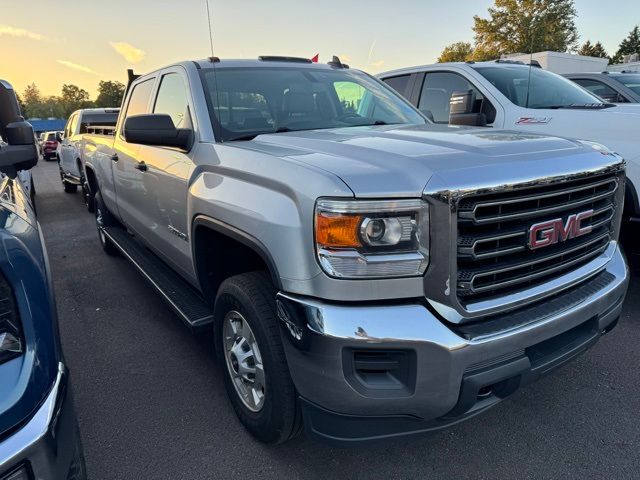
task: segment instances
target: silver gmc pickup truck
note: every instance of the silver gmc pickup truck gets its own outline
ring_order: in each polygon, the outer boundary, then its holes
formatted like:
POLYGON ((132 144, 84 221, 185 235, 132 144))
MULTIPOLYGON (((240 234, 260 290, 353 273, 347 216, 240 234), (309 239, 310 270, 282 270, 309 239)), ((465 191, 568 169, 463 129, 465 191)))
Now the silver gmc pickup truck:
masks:
POLYGON ((334 59, 327 66, 289 57, 261 57, 255 60, 220 60, 214 57, 170 66, 135 79, 128 88, 116 127, 83 137, 86 178, 94 198, 99 239, 106 253, 125 255, 191 329, 212 329, 230 400, 243 425, 262 442, 283 442, 303 430, 340 445, 439 429, 478 414, 587 349, 617 324, 628 283, 628 269, 617 242, 624 197, 624 160, 600 144, 528 133, 435 125, 383 83, 334 59))

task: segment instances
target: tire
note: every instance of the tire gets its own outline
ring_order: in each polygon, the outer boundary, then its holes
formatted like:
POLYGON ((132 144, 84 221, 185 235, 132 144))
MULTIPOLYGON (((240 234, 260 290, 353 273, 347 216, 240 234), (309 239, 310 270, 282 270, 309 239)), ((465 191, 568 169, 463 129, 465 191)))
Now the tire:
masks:
POLYGON ((98 233, 98 237, 103 250, 108 255, 115 256, 119 254, 119 250, 117 248, 104 233, 103 228, 115 226, 117 222, 106 208, 102 199, 100 192, 97 192, 95 196, 95 211, 96 225, 98 233))
POLYGON ((302 424, 295 388, 291 378, 282 344, 276 312, 275 299, 276 293, 268 276, 262 272, 252 272, 232 277, 224 281, 219 289, 214 308, 214 341, 223 372, 226 391, 239 420, 252 435, 264 443, 276 444, 289 440, 300 433, 302 424), (245 358, 238 362, 237 352, 245 358), (253 364, 253 383, 250 372, 253 364), (249 394, 243 399, 242 391, 249 394), (254 365, 263 365, 261 370, 254 365), (243 380, 244 374, 249 378, 243 380))
POLYGON ((95 200, 86 181, 83 177, 82 182, 82 193, 85 205, 89 213, 95 213, 95 200))
POLYGON ((67 193, 76 193, 77 189, 78 186, 75 184, 71 184, 67 182, 63 181, 63 183, 64 191, 67 193))

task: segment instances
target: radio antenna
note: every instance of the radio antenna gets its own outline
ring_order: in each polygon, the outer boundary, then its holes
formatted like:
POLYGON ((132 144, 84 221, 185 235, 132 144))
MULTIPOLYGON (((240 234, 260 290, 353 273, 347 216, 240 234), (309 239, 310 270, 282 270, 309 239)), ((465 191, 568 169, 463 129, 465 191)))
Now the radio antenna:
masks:
POLYGON ((209 4, 209 0, 205 0, 207 13, 208 25, 209 36, 212 61, 215 57, 214 53, 213 38, 213 29, 212 25, 210 9, 209 4))
POLYGON ((530 30, 530 58, 528 76, 527 85, 526 108, 529 108, 530 93, 531 87, 531 73, 533 57, 534 39, 535 34, 535 30, 534 26, 536 14, 532 15, 532 21, 529 26, 530 30))

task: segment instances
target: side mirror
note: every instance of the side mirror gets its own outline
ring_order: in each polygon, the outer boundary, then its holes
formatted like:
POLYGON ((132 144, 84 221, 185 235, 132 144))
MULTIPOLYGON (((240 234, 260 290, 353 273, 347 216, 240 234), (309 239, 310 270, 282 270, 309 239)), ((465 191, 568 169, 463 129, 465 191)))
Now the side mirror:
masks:
POLYGON ((19 104, 12 86, 4 80, 0 80, 0 136, 5 143, 0 142, 0 171, 14 178, 18 171, 30 169, 37 164, 38 154, 35 142, 35 138, 32 127, 20 114, 19 104))
POLYGON ((126 141, 130 143, 154 146, 175 147, 187 150, 191 147, 193 131, 189 129, 176 129, 170 116, 166 114, 146 114, 131 116, 126 119, 124 125, 124 136, 126 141))
POLYGON ((620 95, 616 93, 611 93, 609 94, 604 94, 600 95, 600 98, 606 103, 619 103, 620 101, 620 95))
POLYGON ((475 91, 471 90, 464 91, 452 92, 450 99, 450 105, 449 124, 454 125, 479 126, 486 126, 487 122, 486 115, 479 112, 474 112, 476 105, 475 91))

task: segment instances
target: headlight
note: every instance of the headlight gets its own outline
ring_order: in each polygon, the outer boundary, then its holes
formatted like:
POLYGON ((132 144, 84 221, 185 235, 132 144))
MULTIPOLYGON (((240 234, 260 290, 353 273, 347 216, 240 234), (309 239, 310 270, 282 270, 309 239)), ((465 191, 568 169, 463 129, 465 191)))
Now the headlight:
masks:
POLYGON ((315 220, 315 237, 318 259, 324 271, 331 276, 344 278, 401 277, 422 275, 428 266, 429 256, 429 224, 428 205, 420 200, 363 200, 339 200, 319 199, 316 205, 315 220))
POLYGON ((5 362, 23 353, 23 345, 20 322, 12 291, 5 278, 0 273, 0 364, 5 362))

